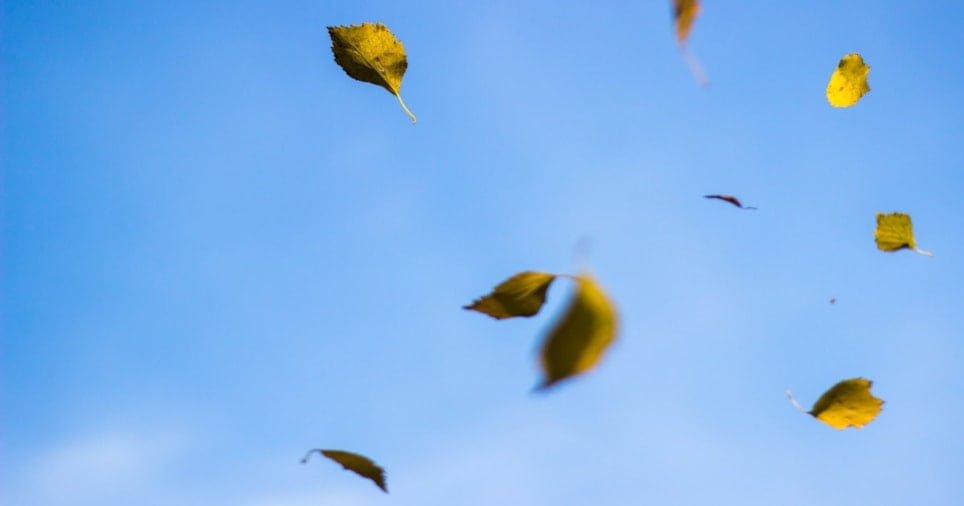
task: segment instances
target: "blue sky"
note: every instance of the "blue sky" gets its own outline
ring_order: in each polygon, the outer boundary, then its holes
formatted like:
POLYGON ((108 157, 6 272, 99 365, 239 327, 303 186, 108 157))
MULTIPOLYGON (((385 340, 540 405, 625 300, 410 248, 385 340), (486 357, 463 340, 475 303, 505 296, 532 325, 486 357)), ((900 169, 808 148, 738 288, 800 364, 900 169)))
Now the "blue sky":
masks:
POLYGON ((465 4, 446 2, 5 2, 3 6, 2 302, 2 503, 12 505, 156 505, 693 504, 958 504, 964 492, 963 312, 964 84, 963 4, 856 1, 707 3, 689 43, 711 79, 708 89, 697 87, 674 43, 667 2, 496 2, 465 4), (459 308, 522 269, 572 273, 587 265, 620 307, 621 337, 597 370, 543 395, 534 394, 537 344, 571 287, 557 282, 542 316, 500 323, 459 308), (401 95, 420 121, 414 127, 385 90, 349 79, 333 62, 325 26, 382 21, 402 40, 410 57, 401 95), (857 376, 869 377, 886 405, 877 420, 862 430, 836 431, 794 410, 783 394, 788 387, 807 406, 835 382, 857 376), (869 63, 871 92, 851 109, 833 109, 824 98, 826 82, 840 57, 856 50, 869 63), (386 467, 390 496, 325 460, 298 465, 306 450, 319 447, 362 452, 386 467), (876 251, 872 233, 877 211, 911 213, 919 246, 935 256, 876 251), (760 210, 747 213, 701 197, 708 193, 732 193, 760 210), (576 252, 589 239, 588 261, 576 252))

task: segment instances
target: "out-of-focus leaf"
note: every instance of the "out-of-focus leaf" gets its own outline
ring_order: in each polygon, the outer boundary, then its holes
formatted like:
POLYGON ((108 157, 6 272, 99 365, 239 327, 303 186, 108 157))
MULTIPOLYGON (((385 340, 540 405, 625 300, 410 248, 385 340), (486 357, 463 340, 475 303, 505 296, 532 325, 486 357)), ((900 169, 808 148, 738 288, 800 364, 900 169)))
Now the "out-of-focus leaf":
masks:
POLYGON ((415 124, 416 118, 406 106, 400 95, 400 89, 403 77, 408 65, 405 50, 401 42, 382 23, 364 23, 360 25, 327 27, 332 41, 332 49, 336 61, 349 76, 357 80, 375 84, 384 88, 396 96, 403 109, 415 124))
POLYGON ((698 0, 673 0, 673 9, 676 35, 679 43, 684 44, 687 40, 693 24, 700 11, 700 5, 698 0))
MULTIPOLYGON (((884 401, 873 396, 871 392, 872 381, 862 378, 855 378, 841 381, 832 387, 819 398, 811 410, 805 412, 836 429, 840 430, 850 427, 861 428, 875 419, 882 409, 884 401)), ((802 411, 804 410, 793 398, 791 393, 787 391, 788 396, 795 406, 802 411)))
POLYGON ((681 50, 682 55, 698 83, 702 86, 708 86, 709 82, 698 60, 686 47, 687 42, 694 22, 700 11, 700 4, 699 0, 673 0, 673 15, 676 37, 681 50))
POLYGON ((529 317, 538 313, 546 300, 547 290, 556 277, 555 275, 541 272, 526 271, 517 274, 496 286, 492 292, 463 307, 467 310, 474 310, 488 315, 496 319, 502 319, 514 317, 529 317))
POLYGON ((312 453, 316 452, 342 465, 344 469, 349 470, 363 477, 371 480, 382 490, 386 493, 388 492, 383 469, 377 465, 370 459, 362 455, 350 452, 338 450, 331 450, 313 449, 308 452, 306 456, 302 459, 302 464, 307 463, 312 453))
POLYGON ((729 203, 739 208, 747 210, 755 210, 758 208, 749 206, 744 207, 740 201, 735 197, 731 195, 705 195, 704 198, 711 199, 716 199, 724 201, 729 203))
POLYGON ((618 318, 613 304, 594 279, 585 274, 575 278, 577 286, 568 307, 544 339, 541 355, 541 362, 545 377, 539 388, 545 389, 567 378, 586 372, 596 365, 606 350, 614 341, 617 335, 618 318))
POLYGON ((921 254, 932 257, 932 253, 917 248, 913 232, 910 215, 895 212, 887 214, 881 213, 876 213, 877 225, 874 235, 877 248, 883 251, 892 252, 902 249, 911 249, 921 254))
POLYGON ((842 58, 830 79, 826 91, 826 98, 833 107, 850 107, 857 103, 863 95, 870 91, 867 79, 870 69, 864 62, 861 56, 857 53, 852 53, 842 58))

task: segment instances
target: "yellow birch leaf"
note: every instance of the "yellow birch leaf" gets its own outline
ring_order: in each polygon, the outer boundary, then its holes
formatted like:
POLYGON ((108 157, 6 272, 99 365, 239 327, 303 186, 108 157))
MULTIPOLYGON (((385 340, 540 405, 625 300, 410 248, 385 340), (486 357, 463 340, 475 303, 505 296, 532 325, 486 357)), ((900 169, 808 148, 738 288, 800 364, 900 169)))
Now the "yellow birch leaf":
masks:
POLYGON ((302 460, 302 464, 307 463, 312 453, 316 452, 342 465, 344 469, 349 470, 363 477, 371 480, 382 490, 388 494, 384 473, 384 469, 375 464, 372 460, 366 457, 355 453, 337 450, 330 450, 312 449, 302 460))
POLYGON ((596 365, 606 350, 615 340, 617 333, 617 315, 613 304, 595 281, 589 275, 585 274, 574 278, 578 285, 567 309, 544 339, 541 354, 541 362, 545 377, 542 384, 538 388, 545 389, 567 378, 586 372, 596 365))
POLYGON ((699 0, 673 0, 673 15, 677 40, 683 57, 700 86, 707 87, 709 82, 697 58, 685 47, 693 24, 701 9, 699 0))
MULTIPOLYGON (((883 408, 884 400, 874 397, 870 391, 873 382, 863 378, 855 378, 841 381, 832 387, 819 398, 811 410, 805 412, 836 429, 841 430, 851 426, 859 429, 873 421, 883 408)), ((793 403, 802 411, 803 410, 788 391, 787 393, 793 403)))
POLYGON ((526 271, 517 274, 496 286, 492 292, 476 300, 472 304, 463 306, 463 309, 477 311, 498 319, 502 319, 514 317, 529 317, 538 313, 545 302, 547 290, 556 277, 555 275, 541 272, 526 271))
POLYGON ((408 65, 405 50, 401 42, 381 23, 362 23, 361 25, 328 27, 328 31, 332 41, 332 49, 336 62, 351 78, 381 86, 396 96, 403 109, 415 124, 416 118, 406 106, 400 95, 401 82, 408 65))
POLYGON ((877 225, 874 234, 877 248, 883 251, 890 252, 894 252, 903 249, 911 249, 921 254, 932 257, 932 253, 917 248, 912 228, 911 219, 909 215, 897 212, 888 214, 880 213, 876 213, 877 225))
POLYGON ((870 69, 864 62, 861 56, 857 53, 852 53, 842 58, 832 75, 827 86, 826 93, 827 100, 833 107, 850 107, 857 103, 863 95, 870 91, 867 79, 870 69))
POLYGON ((673 12, 674 12, 675 29, 678 42, 682 45, 687 39, 693 24, 700 11, 699 0, 674 0, 673 12))

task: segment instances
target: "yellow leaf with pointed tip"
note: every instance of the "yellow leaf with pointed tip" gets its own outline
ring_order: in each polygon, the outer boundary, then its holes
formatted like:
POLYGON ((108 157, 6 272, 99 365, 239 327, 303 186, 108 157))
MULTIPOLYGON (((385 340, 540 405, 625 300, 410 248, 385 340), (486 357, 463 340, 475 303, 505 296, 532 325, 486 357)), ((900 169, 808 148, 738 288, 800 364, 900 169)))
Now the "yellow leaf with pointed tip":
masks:
POLYGON ((575 278, 577 286, 567 309, 544 339, 541 354, 541 362, 545 377, 539 388, 545 389, 567 378, 586 372, 596 365, 606 350, 615 340, 617 333, 617 315, 613 304, 595 281, 588 275, 584 274, 575 278))
POLYGON ((302 459, 302 463, 307 463, 312 453, 316 452, 342 465, 344 469, 349 470, 363 477, 371 480, 384 492, 388 493, 384 473, 384 469, 375 464, 372 460, 362 455, 350 452, 337 450, 327 450, 315 449, 309 451, 307 455, 302 459))
POLYGON ((336 62, 351 78, 381 86, 396 96, 403 109, 415 124, 416 118, 407 107, 400 96, 401 82, 408 65, 405 50, 401 42, 382 23, 362 23, 362 25, 327 27, 332 41, 332 49, 336 62))
POLYGON ((826 89, 826 98, 833 107, 850 107, 857 103, 863 95, 870 91, 867 79, 870 69, 864 62, 861 56, 857 53, 852 53, 842 58, 832 75, 826 89))
POLYGON ((872 381, 862 378, 854 378, 839 382, 821 396, 808 413, 823 422, 839 430, 852 426, 859 429, 874 420, 881 410, 884 401, 873 396, 870 391, 872 381))
POLYGON ((877 225, 874 234, 877 248, 883 251, 892 252, 906 248, 931 257, 931 253, 917 248, 913 232, 910 215, 895 212, 887 214, 881 213, 876 213, 877 225))
POLYGON ((471 304, 462 307, 467 310, 474 310, 488 315, 496 319, 502 319, 514 317, 528 317, 537 314, 545 302, 547 290, 556 277, 555 275, 541 272, 526 271, 514 275, 494 288, 492 292, 476 300, 471 304))
POLYGON ((674 0, 674 4, 673 8, 677 39, 680 44, 684 44, 689 35, 692 25, 700 11, 699 0, 674 0))

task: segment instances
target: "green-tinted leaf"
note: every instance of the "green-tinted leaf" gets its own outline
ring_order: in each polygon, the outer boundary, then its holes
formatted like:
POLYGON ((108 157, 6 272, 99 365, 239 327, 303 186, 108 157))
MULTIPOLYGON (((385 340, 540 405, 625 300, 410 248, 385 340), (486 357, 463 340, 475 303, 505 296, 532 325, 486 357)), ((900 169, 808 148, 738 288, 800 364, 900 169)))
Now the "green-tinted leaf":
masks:
POLYGON ((830 104, 835 107, 850 107, 857 103, 863 95, 870 91, 867 79, 870 69, 864 62, 861 56, 857 53, 851 53, 840 60, 827 85, 826 96, 830 104))
POLYGON ((548 273, 526 271, 515 275, 495 287, 492 292, 476 300, 471 304, 462 307, 467 310, 474 310, 488 315, 496 319, 502 319, 514 317, 528 317, 537 314, 545 302, 547 291, 556 276, 548 273))
POLYGON ((547 388, 566 378, 583 373, 594 367, 607 349, 615 339, 617 334, 617 314, 612 302, 593 279, 587 275, 576 277, 577 287, 567 309, 544 339, 541 356, 541 362, 545 377, 539 388, 547 388))
POLYGON ((371 480, 381 489, 387 493, 387 486, 385 481, 384 470, 367 457, 355 453, 337 450, 327 450, 315 449, 308 452, 308 454, 302 459, 302 463, 306 463, 310 457, 312 453, 316 452, 340 464, 346 469, 371 480))
POLYGON ((933 255, 929 252, 917 248, 913 232, 910 215, 902 213, 892 213, 888 214, 878 213, 876 214, 877 226, 874 234, 877 247, 882 251, 891 252, 906 248, 928 256, 933 255))
POLYGON ((364 23, 360 25, 327 27, 332 41, 332 49, 336 61, 350 77, 362 81, 379 85, 397 97, 398 101, 415 124, 416 118, 404 103, 400 95, 401 82, 408 65, 405 50, 401 42, 381 23, 364 23))

